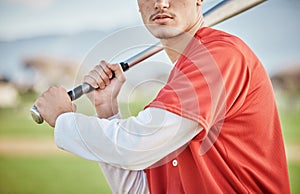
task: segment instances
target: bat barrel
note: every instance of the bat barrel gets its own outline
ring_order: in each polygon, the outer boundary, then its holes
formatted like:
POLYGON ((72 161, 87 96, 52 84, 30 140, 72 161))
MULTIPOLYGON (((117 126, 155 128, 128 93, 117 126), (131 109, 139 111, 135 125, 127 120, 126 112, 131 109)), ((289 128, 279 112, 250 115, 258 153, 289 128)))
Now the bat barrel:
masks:
POLYGON ((265 0, 247 0, 243 1, 239 0, 223 0, 210 9, 206 11, 203 15, 204 15, 206 25, 211 26, 213 26, 221 22, 241 13, 256 6, 261 3, 267 1, 265 0))

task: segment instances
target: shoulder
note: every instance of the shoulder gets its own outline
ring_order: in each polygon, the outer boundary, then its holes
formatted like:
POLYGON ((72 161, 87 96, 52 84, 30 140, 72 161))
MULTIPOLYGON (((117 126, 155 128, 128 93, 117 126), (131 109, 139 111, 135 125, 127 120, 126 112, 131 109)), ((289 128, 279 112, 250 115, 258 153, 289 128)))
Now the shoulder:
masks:
POLYGON ((229 46, 236 47, 240 46, 244 46, 245 44, 241 39, 236 36, 220 30, 213 29, 208 27, 203 27, 205 28, 202 28, 196 33, 195 38, 201 41, 202 44, 208 46, 212 45, 229 46))
POLYGON ((230 61, 234 61, 247 62, 248 58, 253 55, 253 53, 251 49, 247 46, 245 42, 236 36, 222 31, 210 28, 204 28, 199 30, 195 36, 195 38, 199 40, 203 46, 213 57, 218 63, 223 62, 227 63, 230 61))
POLYGON ((238 37, 234 35, 227 33, 223 31, 205 27, 205 28, 201 29, 196 33, 195 38, 199 40, 204 47, 210 51, 222 51, 222 52, 224 56, 224 53, 232 52, 236 53, 245 54, 251 51, 251 49, 247 46, 245 42, 238 37))
POLYGON ((246 70, 248 66, 252 61, 254 55, 251 50, 242 40, 235 36, 222 31, 204 27, 200 29, 195 35, 193 40, 189 44, 177 62, 175 68, 181 72, 189 72, 200 69, 202 73, 202 71, 208 72, 207 69, 209 68, 213 70, 217 69, 228 72, 229 70, 240 71, 246 70))

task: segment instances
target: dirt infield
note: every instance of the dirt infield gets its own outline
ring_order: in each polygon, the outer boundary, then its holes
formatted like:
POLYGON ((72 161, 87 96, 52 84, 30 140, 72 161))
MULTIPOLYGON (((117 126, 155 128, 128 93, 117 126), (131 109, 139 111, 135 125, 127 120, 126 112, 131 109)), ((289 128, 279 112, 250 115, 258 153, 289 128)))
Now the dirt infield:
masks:
POLYGON ((61 150, 57 148, 55 143, 54 140, 50 139, 43 139, 15 138, 1 138, 0 141, 0 155, 20 156, 25 155, 37 155, 62 154, 66 154, 66 152, 61 150))
MULTIPOLYGON (((56 145, 53 139, 46 139, 14 138, 0 138, 0 155, 18 156, 39 155, 49 155, 54 154, 52 155, 61 154, 68 154, 64 151, 63 151, 56 147, 56 145)), ((296 161, 300 162, 300 145, 286 145, 286 150, 288 161, 296 161)))

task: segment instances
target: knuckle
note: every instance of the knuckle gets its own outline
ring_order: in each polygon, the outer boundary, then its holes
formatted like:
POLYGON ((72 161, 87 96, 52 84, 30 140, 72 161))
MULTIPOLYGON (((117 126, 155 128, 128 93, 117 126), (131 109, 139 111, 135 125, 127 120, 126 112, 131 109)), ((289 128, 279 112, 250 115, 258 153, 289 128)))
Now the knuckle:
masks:
POLYGON ((97 70, 101 69, 101 64, 98 65, 96 65, 93 70, 94 71, 99 71, 97 70))
POLYGON ((107 71, 110 69, 108 67, 109 63, 105 61, 100 64, 100 65, 103 71, 107 71))
POLYGON ((84 82, 85 81, 89 80, 89 75, 85 75, 83 78, 84 82))
POLYGON ((112 71, 111 70, 107 68, 107 67, 106 65, 103 69, 103 71, 107 74, 108 74, 112 71))
POLYGON ((90 71, 90 75, 94 75, 98 73, 96 72, 98 72, 96 68, 90 71))
POLYGON ((34 104, 37 108, 39 108, 41 104, 41 102, 42 94, 36 101, 34 104))
POLYGON ((106 87, 104 83, 102 81, 100 84, 99 82, 99 87, 100 89, 104 89, 106 87))
POLYGON ((44 97, 48 94, 53 92, 55 89, 55 87, 54 86, 50 86, 47 91, 43 93, 43 97, 44 97))
POLYGON ((90 84, 93 88, 97 88, 98 87, 96 82, 93 78, 89 76, 85 76, 84 78, 84 82, 90 84))
POLYGON ((88 75, 84 76, 84 80, 83 78, 84 82, 91 83, 92 81, 91 77, 88 75))
POLYGON ((66 91, 64 87, 63 86, 59 86, 58 89, 63 92, 65 92, 66 91))
POLYGON ((103 67, 107 65, 107 62, 104 60, 101 60, 99 64, 99 65, 96 66, 103 67))
POLYGON ((89 78, 92 80, 98 80, 100 77, 99 73, 95 70, 94 70, 89 74, 89 78))

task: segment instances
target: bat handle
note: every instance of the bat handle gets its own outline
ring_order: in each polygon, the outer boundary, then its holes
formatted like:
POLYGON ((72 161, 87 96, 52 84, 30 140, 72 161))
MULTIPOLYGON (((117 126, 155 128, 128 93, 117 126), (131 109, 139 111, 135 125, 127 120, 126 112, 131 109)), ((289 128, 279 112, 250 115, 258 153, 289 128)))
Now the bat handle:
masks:
MULTIPOLYGON (((84 94, 90 92, 95 89, 90 85, 85 83, 84 83, 67 92, 68 96, 70 97, 71 101, 73 101, 77 99, 83 95, 84 94)), ((34 105, 30 110, 32 118, 37 124, 42 124, 44 120, 38 110, 36 106, 34 105)))
MULTIPOLYGON (((77 99, 83 95, 84 94, 90 92, 95 89, 90 85, 85 83, 84 83, 67 92, 68 96, 70 97, 71 101, 73 101, 77 99)), ((38 124, 42 124, 44 120, 40 114, 36 106, 35 105, 30 109, 31 115, 34 121, 38 124)))
POLYGON ((88 93, 94 90, 94 88, 90 85, 86 83, 82 84, 67 92, 68 96, 70 97, 71 101, 73 101, 79 98, 84 94, 88 93))
MULTIPOLYGON (((90 85, 86 83, 84 83, 69 91, 68 90, 68 94, 72 101, 76 100, 77 99, 82 96, 82 95, 90 92, 94 90, 94 88, 90 85)), ((128 63, 122 62, 121 61, 120 66, 121 66, 123 71, 125 71, 129 69, 129 67, 128 63)), ((110 80, 114 78, 115 76, 114 72, 112 72, 113 74, 112 78, 110 78, 110 80)))
MULTIPOLYGON (((82 96, 82 95, 90 92, 94 90, 94 88, 90 85, 86 83, 84 83, 67 92, 69 97, 70 97, 71 101, 73 101, 77 99, 82 96)), ((42 124, 44 120, 40 114, 36 106, 34 106, 30 109, 31 115, 34 121, 38 124, 42 124)), ((125 71, 129 69, 129 67, 128 63, 124 62, 120 63, 121 67, 122 67, 123 71, 125 71)), ((113 75, 111 79, 112 79, 116 76, 115 75, 113 71, 113 75)))

